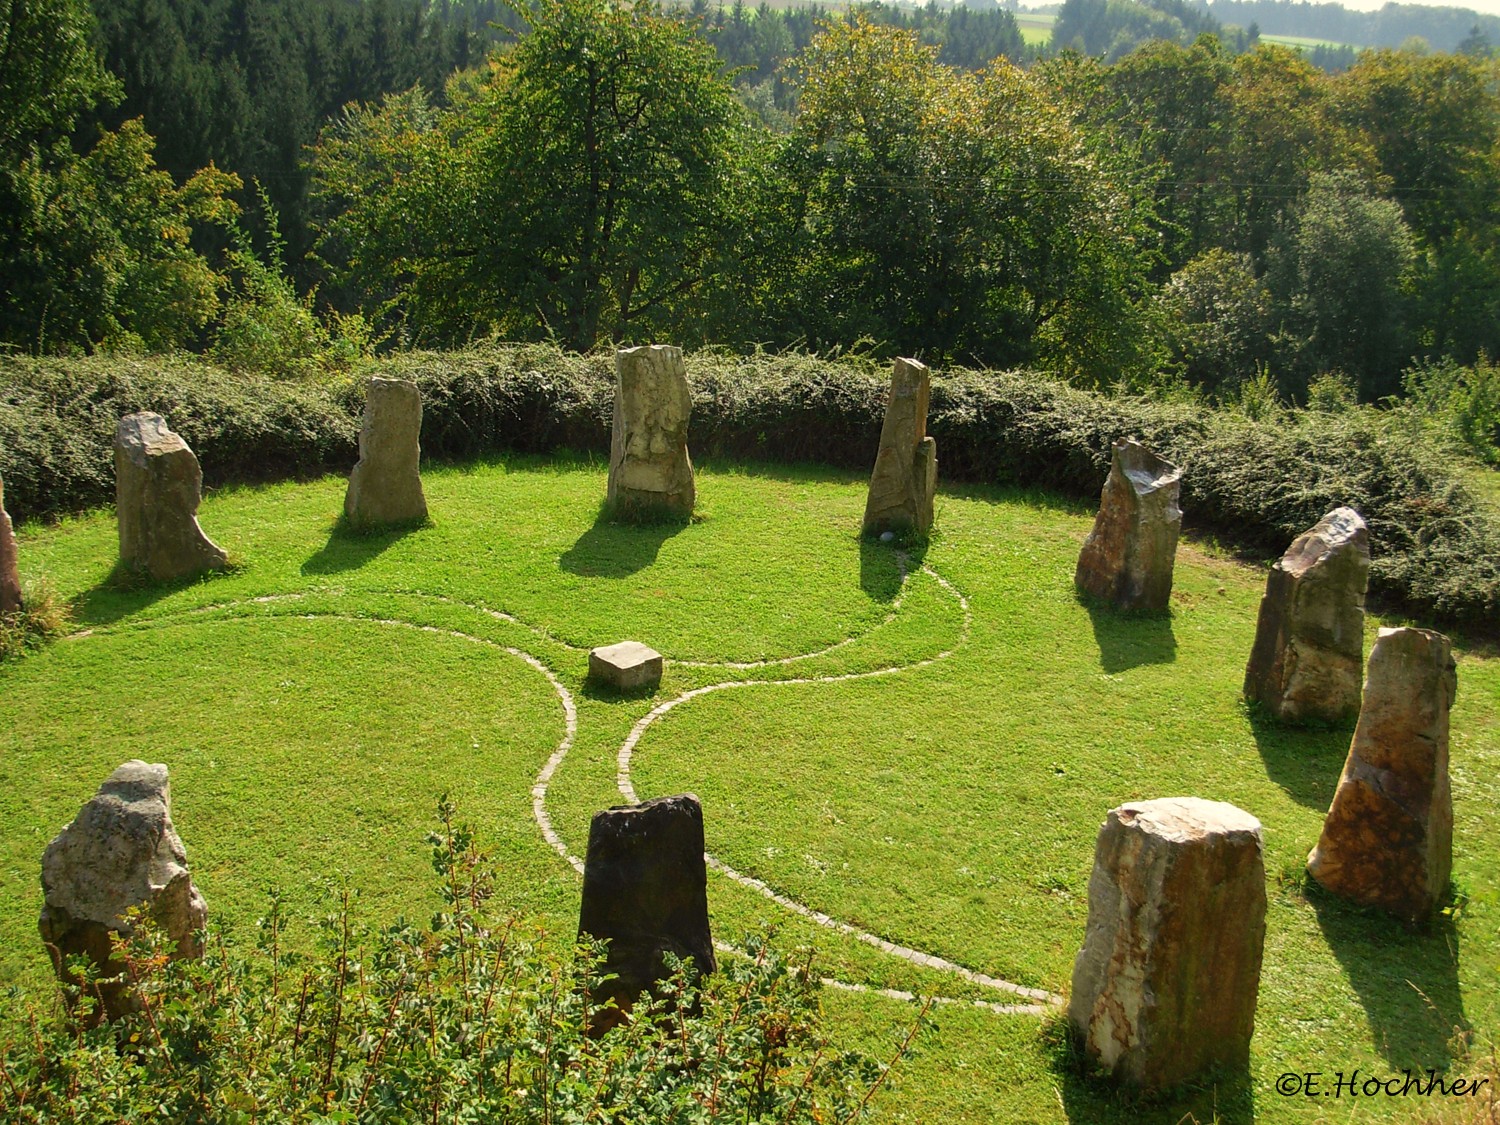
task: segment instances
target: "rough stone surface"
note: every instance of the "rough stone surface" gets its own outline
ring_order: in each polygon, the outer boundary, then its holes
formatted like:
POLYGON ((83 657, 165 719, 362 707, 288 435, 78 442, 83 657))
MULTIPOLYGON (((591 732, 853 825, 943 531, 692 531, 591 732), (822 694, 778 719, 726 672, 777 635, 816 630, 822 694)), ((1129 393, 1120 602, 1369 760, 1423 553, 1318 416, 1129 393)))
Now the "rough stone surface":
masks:
POLYGON ((1169 607, 1176 547, 1182 518, 1179 502, 1180 470, 1132 439, 1119 439, 1113 446, 1111 469, 1102 492, 1100 508, 1093 527, 1082 548, 1075 573, 1075 584, 1083 594, 1109 602, 1123 610, 1163 611, 1169 607))
POLYGON ((904 530, 928 531, 932 524, 937 473, 936 440, 926 435, 931 375, 927 366, 913 359, 895 359, 878 452, 870 483, 863 526, 865 534, 904 530))
POLYGON ((1362 706, 1344 769, 1318 842, 1308 859, 1308 872, 1330 891, 1365 905, 1379 907, 1413 923, 1424 921, 1444 898, 1451 870, 1453 814, 1449 774, 1449 713, 1456 694, 1456 668, 1448 638, 1436 632, 1411 628, 1381 629, 1369 659, 1362 706))
POLYGON ((1245 1067, 1253 1028, 1265 932, 1266 894, 1261 826, 1256 818, 1229 804, 1193 798, 1168 798, 1126 804, 1111 810, 1097 838, 1085 940, 1074 966, 1069 1021, 1089 1055, 1123 1082, 1149 1091, 1173 1088, 1214 1066, 1245 1067))
POLYGON ((202 475, 198 460, 182 438, 168 428, 165 418, 156 413, 144 412, 124 416, 118 424, 115 447, 118 528, 121 560, 130 568, 143 571, 158 580, 170 580, 226 566, 226 553, 204 535, 196 516, 201 498, 202 475))
POLYGON ((670 975, 664 963, 665 952, 693 961, 696 972, 711 973, 717 969, 708 919, 703 815, 698 799, 690 793, 601 811, 592 818, 584 873, 579 934, 608 941, 607 960, 602 972, 618 974, 593 997, 598 1003, 612 997, 625 1012, 641 994, 670 975))
POLYGON ((607 498, 609 508, 620 516, 663 516, 685 518, 692 514, 695 502, 694 475, 686 444, 692 402, 680 349, 662 344, 618 350, 615 359, 617 377, 607 498))
POLYGON ((428 513, 419 473, 422 402, 415 382, 377 377, 368 380, 366 403, 359 442, 360 458, 351 474, 345 500, 345 516, 351 523, 364 526, 425 520, 428 513))
POLYGON ((1340 722, 1359 713, 1363 654, 1364 604, 1370 566, 1369 535, 1363 519, 1351 508, 1341 507, 1324 516, 1315 526, 1298 537, 1271 570, 1260 606, 1256 637, 1247 666, 1243 692, 1247 700, 1258 703, 1280 720, 1340 722))
POLYGON ((659 653, 639 642, 626 640, 612 645, 592 649, 589 658, 589 677, 621 691, 631 691, 659 685, 663 672, 663 658, 659 653))
POLYGON ((0 614, 18 613, 24 608, 20 588, 18 564, 18 550, 11 519, 4 506, 4 481, 0 478, 0 614))
MULTIPOLYGON (((131 760, 114 771, 74 820, 46 847, 42 862, 43 907, 38 925, 60 979, 67 979, 64 960, 79 953, 90 958, 105 976, 116 976, 123 966, 111 963, 110 934, 130 932, 123 915, 133 907, 147 907, 167 936, 176 942, 175 957, 198 957, 202 951, 194 935, 206 923, 206 904, 191 880, 184 847, 171 822, 168 771, 164 765, 131 760)), ((103 1013, 111 1019, 130 1009, 133 1002, 127 987, 117 981, 100 985, 103 1013)))

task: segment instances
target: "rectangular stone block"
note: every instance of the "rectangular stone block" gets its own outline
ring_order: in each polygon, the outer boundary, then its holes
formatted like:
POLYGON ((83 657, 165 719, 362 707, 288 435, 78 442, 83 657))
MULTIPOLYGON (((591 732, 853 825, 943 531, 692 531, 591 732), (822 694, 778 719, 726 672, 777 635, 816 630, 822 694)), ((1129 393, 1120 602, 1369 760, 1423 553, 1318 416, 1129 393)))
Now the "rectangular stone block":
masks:
POLYGON ((658 687, 662 676, 664 663, 661 655, 644 644, 634 641, 624 641, 591 650, 589 658, 589 679, 606 684, 620 691, 631 691, 658 687))

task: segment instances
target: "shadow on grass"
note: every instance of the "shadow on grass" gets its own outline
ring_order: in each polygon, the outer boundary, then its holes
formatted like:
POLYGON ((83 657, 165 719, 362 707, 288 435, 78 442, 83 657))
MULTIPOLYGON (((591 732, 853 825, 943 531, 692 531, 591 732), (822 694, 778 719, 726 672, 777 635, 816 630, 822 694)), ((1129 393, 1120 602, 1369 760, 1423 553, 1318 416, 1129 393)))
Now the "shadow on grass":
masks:
POLYGON ((602 505, 595 521, 559 559, 560 569, 584 577, 624 578, 654 564, 663 543, 689 526, 690 520, 665 518, 638 522, 629 522, 613 519, 602 505))
POLYGON ((1325 725, 1301 727, 1282 724, 1262 708, 1251 704, 1244 704, 1253 735, 1269 777, 1302 806, 1325 812, 1329 808, 1341 774, 1353 731, 1352 722, 1339 727, 1325 725))
POLYGON ((428 519, 366 528, 352 525, 341 515, 334 525, 325 544, 302 564, 300 571, 303 576, 332 574, 358 569, 405 537, 432 525, 428 519))
MULTIPOLYGON (((609 704, 628 703, 651 699, 663 694, 660 686, 644 686, 624 691, 591 678, 585 681, 580 693, 588 699, 609 704)), ((669 692, 664 698, 670 696, 669 692)))
POLYGON ((234 574, 241 568, 232 563, 224 570, 210 571, 165 582, 159 582, 118 562, 103 580, 71 599, 68 607, 73 624, 79 627, 99 626, 112 624, 148 608, 155 603, 177 592, 221 576, 234 574))
POLYGON ((1174 663, 1177 647, 1170 613, 1150 614, 1120 611, 1104 603, 1080 594, 1077 599, 1089 614, 1100 655, 1101 667, 1106 674, 1114 674, 1145 665, 1174 663))
POLYGON ((1072 1038, 1066 1018, 1059 1016, 1044 1032, 1064 1112, 1073 1125, 1137 1125, 1141 1122, 1190 1123, 1225 1125, 1252 1125, 1255 1120, 1254 1086, 1247 1068, 1215 1071, 1179 1089, 1156 1095, 1144 1095, 1121 1085, 1085 1059, 1081 1048, 1072 1038))
POLYGON ((1458 982, 1459 936, 1451 916, 1440 915, 1423 931, 1412 932, 1394 917, 1346 903, 1308 878, 1305 893, 1314 910, 1327 943, 1347 975, 1365 1011, 1374 1047, 1394 1070, 1446 1070, 1454 1061, 1454 1041, 1466 1038, 1470 1030, 1458 982))
POLYGON ((878 537, 861 535, 858 540, 860 555, 860 584, 863 591, 874 601, 889 604, 899 595, 902 587, 901 569, 897 552, 904 551, 907 557, 908 574, 921 568, 928 546, 927 539, 913 536, 899 537, 890 542, 881 542, 878 537))

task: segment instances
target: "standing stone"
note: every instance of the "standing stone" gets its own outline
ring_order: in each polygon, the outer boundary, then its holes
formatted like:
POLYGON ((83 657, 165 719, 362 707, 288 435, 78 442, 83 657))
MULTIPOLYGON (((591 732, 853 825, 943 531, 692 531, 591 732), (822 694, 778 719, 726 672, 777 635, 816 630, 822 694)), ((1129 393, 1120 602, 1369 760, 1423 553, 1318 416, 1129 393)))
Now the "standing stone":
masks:
POLYGON ((1341 507, 1324 516, 1314 527, 1298 537, 1271 570, 1260 606, 1256 637, 1246 669, 1244 697, 1263 706, 1279 720, 1339 722, 1354 717, 1359 712, 1365 598, 1370 562, 1368 529, 1361 517, 1351 508, 1341 507))
POLYGON ((1132 439, 1119 439, 1113 446, 1111 469, 1102 492, 1100 508, 1093 527, 1082 548, 1075 573, 1075 584, 1083 594, 1109 602, 1123 610, 1163 611, 1169 607, 1176 548, 1182 515, 1179 505, 1180 470, 1132 439))
POLYGON ((607 505, 614 514, 627 518, 661 516, 684 518, 692 515, 695 502, 694 475, 686 444, 692 400, 679 347, 653 345, 618 350, 615 357, 617 379, 614 407, 607 505))
MULTIPOLYGON (((114 771, 71 824, 49 843, 42 860, 43 907, 38 926, 60 980, 71 981, 64 962, 70 955, 86 955, 99 969, 102 977, 117 977, 124 967, 111 956, 110 934, 130 934, 124 914, 133 907, 146 907, 167 937, 176 943, 174 958, 198 957, 203 952, 195 934, 206 924, 206 904, 191 880, 184 847, 171 822, 168 771, 164 765, 131 760, 114 771)), ((112 1019, 132 1009, 134 1001, 125 983, 117 979, 100 984, 103 1015, 112 1019)))
POLYGON ((377 377, 368 380, 366 403, 359 443, 360 459, 351 473, 344 506, 346 518, 353 524, 362 526, 423 521, 428 515, 419 472, 422 403, 415 382, 377 377))
POLYGON ((584 873, 579 935, 608 940, 607 959, 601 973, 618 975, 592 997, 599 1003, 614 997, 622 1013, 644 992, 669 975, 662 956, 667 952, 692 961, 695 973, 711 973, 717 969, 708 920, 702 810, 696 796, 686 794, 655 799, 638 805, 615 807, 595 814, 591 823, 584 873))
POLYGON ((0 477, 0 614, 12 614, 21 612, 24 608, 19 579, 18 560, 18 551, 11 518, 4 506, 4 480, 0 477))
POLYGON ((201 498, 202 475, 198 460, 182 438, 167 427, 166 421, 159 413, 143 412, 125 416, 118 422, 114 455, 117 492, 117 517, 121 560, 130 568, 148 573, 153 578, 162 581, 226 567, 226 553, 204 535, 196 516, 201 498))
POLYGON ((1214 1067, 1240 1068, 1247 1064, 1256 1006, 1265 932, 1266 896, 1261 826, 1257 819, 1230 804, 1193 798, 1168 798, 1126 804, 1111 810, 1099 833, 1090 884, 1086 937, 1074 965, 1069 1021, 1089 1056, 1125 1083, 1150 1091, 1173 1088, 1214 1067))
POLYGON ((1445 894, 1451 870, 1453 817, 1449 772, 1449 713, 1456 694, 1456 668, 1448 638, 1436 632, 1412 628, 1382 629, 1370 654, 1362 706, 1344 769, 1318 842, 1308 858, 1308 873, 1330 891, 1359 903, 1384 909, 1414 924, 1427 919, 1445 894))
POLYGON ((937 470, 936 441, 925 433, 931 387, 929 367, 913 359, 896 358, 877 455, 869 487, 863 530, 868 536, 887 531, 913 530, 924 534, 932 528, 937 470))

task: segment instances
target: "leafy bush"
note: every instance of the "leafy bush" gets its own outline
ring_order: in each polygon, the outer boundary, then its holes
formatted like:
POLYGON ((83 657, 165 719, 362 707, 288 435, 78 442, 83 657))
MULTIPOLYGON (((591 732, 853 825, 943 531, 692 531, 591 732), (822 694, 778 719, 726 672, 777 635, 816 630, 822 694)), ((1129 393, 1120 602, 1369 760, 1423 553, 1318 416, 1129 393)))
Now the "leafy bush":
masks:
MULTIPOLYGON (((170 961, 163 937, 142 918, 116 951, 140 999, 140 1011, 91 1030, 33 1014, 1 1050, 0 1118, 18 1125, 159 1121, 176 1123, 469 1121, 476 1122, 811 1122, 856 1120, 885 1076, 883 1065, 833 1049, 819 1022, 816 977, 760 940, 696 985, 680 971, 654 1003, 639 1002, 630 1020, 601 1035, 583 982, 600 969, 598 946, 561 955, 514 923, 498 925, 488 916, 489 862, 443 801, 443 830, 430 836, 443 909, 426 928, 403 921, 373 933, 352 921, 347 892, 338 912, 323 922, 317 951, 306 957, 289 952, 278 904, 261 923, 259 947, 244 954, 210 934, 202 962, 170 961)), ((90 1006, 85 982, 73 997, 74 1008, 90 1006)))
POLYGON ((1473 367, 1465 367, 1447 358, 1413 366, 1403 376, 1403 387, 1406 397, 1399 408, 1407 412, 1423 426, 1430 426, 1462 453, 1500 466, 1500 366, 1482 354, 1473 367))
POLYGON ((96 356, 80 359, 0 359, 0 469, 11 514, 23 518, 52 515, 113 502, 113 442, 119 417, 138 410, 161 412, 199 456, 209 487, 233 481, 256 481, 316 473, 352 464, 358 427, 344 388, 289 383, 258 374, 231 374, 209 363, 185 356, 139 358, 96 356))
MULTIPOLYGON (((1299 410, 1279 406, 1269 380, 1252 380, 1240 391, 1240 409, 1217 411, 1201 403, 1089 392, 1033 373, 955 370, 934 379, 929 421, 945 479, 1019 483, 1093 500, 1099 494, 1114 439, 1134 434, 1183 467, 1183 502, 1188 521, 1251 551, 1276 554, 1335 505, 1360 510, 1372 529, 1372 593, 1388 602, 1454 625, 1493 631, 1500 620, 1500 525, 1453 473, 1449 454, 1402 412, 1363 408, 1299 410)), ((112 494, 111 452, 115 418, 130 409, 159 409, 198 452, 209 483, 300 474, 352 465, 363 395, 356 379, 321 385, 230 375, 208 364, 181 358, 147 362, 92 358, 78 361, 0 359, 0 466, 14 514, 31 517, 107 502, 112 494)), ((485 344, 453 353, 409 352, 380 359, 369 369, 417 381, 424 401, 423 454, 430 458, 465 458, 493 451, 608 451, 613 375, 608 355, 570 355, 550 345, 485 344)), ((867 471, 877 444, 889 374, 884 366, 858 356, 832 360, 806 355, 701 351, 686 359, 695 397, 691 447, 699 457, 812 462, 867 471)))

